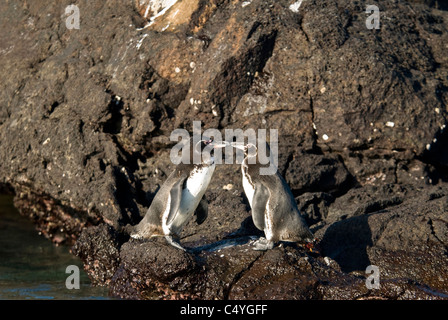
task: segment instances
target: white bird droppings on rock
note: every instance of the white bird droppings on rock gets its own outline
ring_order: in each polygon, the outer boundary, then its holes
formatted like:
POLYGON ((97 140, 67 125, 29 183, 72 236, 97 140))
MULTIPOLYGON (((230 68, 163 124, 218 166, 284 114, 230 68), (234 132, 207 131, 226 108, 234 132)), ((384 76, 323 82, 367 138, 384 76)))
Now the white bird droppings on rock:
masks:
POLYGON ((165 27, 161 29, 162 32, 168 29, 170 25, 170 23, 168 23, 165 27))
POLYGON ((292 12, 297 13, 299 12, 299 9, 303 1, 304 0, 300 0, 290 5, 289 8, 292 12))
POLYGON ((144 39, 150 35, 148 34, 144 34, 141 39, 137 42, 136 48, 139 49, 140 49, 140 48, 142 45, 144 39))
POLYGON ((386 121, 386 126, 389 127, 393 128, 395 125, 395 123, 390 121, 388 121, 387 123, 386 121))
POLYGON ((222 187, 224 190, 228 190, 229 191, 233 189, 233 184, 228 184, 222 187))

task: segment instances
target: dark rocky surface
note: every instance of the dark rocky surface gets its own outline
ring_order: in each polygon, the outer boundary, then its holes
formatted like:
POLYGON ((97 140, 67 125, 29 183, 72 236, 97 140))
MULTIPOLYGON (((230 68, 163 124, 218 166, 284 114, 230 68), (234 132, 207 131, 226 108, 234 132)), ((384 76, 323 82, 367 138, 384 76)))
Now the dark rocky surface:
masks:
POLYGON ((0 3, 0 172, 0 191, 14 190, 16 206, 36 223, 38 230, 54 242, 73 245, 72 252, 83 259, 88 274, 97 285, 108 285, 113 296, 138 299, 448 299, 448 135, 447 126, 448 76, 448 11, 443 1, 393 1, 379 4, 382 25, 378 31, 365 28, 367 1, 303 1, 297 13, 288 8, 296 1, 280 1, 180 0, 149 27, 135 1, 41 1, 0 3), (138 223, 151 203, 152 198, 173 167, 169 157, 171 131, 177 128, 192 129, 192 121, 202 121, 203 128, 279 129, 279 169, 291 187, 300 209, 320 242, 320 255, 289 243, 264 253, 251 250, 251 237, 260 235, 251 222, 249 206, 243 194, 239 165, 219 165, 206 194, 209 201, 209 217, 200 227, 192 221, 183 232, 182 244, 195 250, 185 253, 166 245, 162 238, 144 242, 128 239, 122 227, 138 223), (68 30, 65 25, 65 6, 74 3, 80 8, 80 30, 68 30), (366 289, 366 266, 378 265, 381 276, 381 289, 366 289), (217 245, 233 242, 240 245, 218 249, 217 245))

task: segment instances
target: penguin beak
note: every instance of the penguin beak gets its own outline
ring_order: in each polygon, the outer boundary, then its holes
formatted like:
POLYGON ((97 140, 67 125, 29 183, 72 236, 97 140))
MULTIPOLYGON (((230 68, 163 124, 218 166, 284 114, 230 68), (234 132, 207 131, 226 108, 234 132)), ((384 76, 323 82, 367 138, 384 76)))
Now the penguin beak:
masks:
POLYGON ((228 146, 229 144, 228 142, 224 141, 214 141, 209 144, 215 149, 220 148, 224 148, 228 146))
POLYGON ((245 149, 245 144, 242 142, 231 142, 230 144, 232 147, 240 149, 244 151, 245 149))

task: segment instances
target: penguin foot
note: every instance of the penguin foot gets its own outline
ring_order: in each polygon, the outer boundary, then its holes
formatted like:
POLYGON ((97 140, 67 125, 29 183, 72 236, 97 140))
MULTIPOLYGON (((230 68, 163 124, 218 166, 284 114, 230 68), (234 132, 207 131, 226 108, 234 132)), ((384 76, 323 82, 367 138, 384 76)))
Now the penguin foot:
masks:
POLYGON ((252 249, 259 251, 264 251, 272 249, 274 246, 274 242, 262 237, 258 240, 254 242, 254 248, 252 249))
POLYGON ((166 235, 165 238, 169 244, 176 248, 181 250, 184 251, 188 251, 180 245, 181 244, 172 238, 174 237, 166 235))

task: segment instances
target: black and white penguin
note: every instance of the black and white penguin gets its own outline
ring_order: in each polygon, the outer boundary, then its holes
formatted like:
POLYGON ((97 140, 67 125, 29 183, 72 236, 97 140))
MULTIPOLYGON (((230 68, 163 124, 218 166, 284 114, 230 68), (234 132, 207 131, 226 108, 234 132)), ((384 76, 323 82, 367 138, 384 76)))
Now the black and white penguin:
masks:
MULTIPOLYGON (((138 239, 150 238, 156 236, 164 236, 169 243, 179 249, 185 250, 179 243, 180 234, 184 227, 194 214, 196 215, 196 221, 199 225, 207 219, 208 211, 208 203, 203 197, 211 179, 215 169, 215 159, 210 151, 210 157, 201 157, 201 163, 197 164, 193 164, 191 160, 189 164, 179 163, 163 184, 155 196, 146 214, 139 224, 135 226, 131 233, 131 237, 138 239)), ((195 159, 194 154, 201 154, 207 146, 213 149, 226 147, 226 143, 209 139, 202 140, 193 145, 193 138, 189 140, 190 146, 190 159, 195 159)))
MULTIPOLYGON (((244 159, 242 162, 242 176, 243 188, 251 208, 254 225, 265 233, 265 238, 261 238, 254 243, 254 250, 265 250, 272 249, 276 242, 282 241, 291 242, 296 242, 307 245, 314 243, 314 237, 300 213, 292 193, 288 185, 276 168, 273 174, 267 175, 260 174, 260 170, 263 166, 259 161, 257 146, 251 143, 245 144, 238 142, 232 142, 231 145, 236 148, 244 150, 244 159)), ((266 148, 269 152, 269 146, 266 141, 259 140, 259 143, 266 143, 266 148)))

